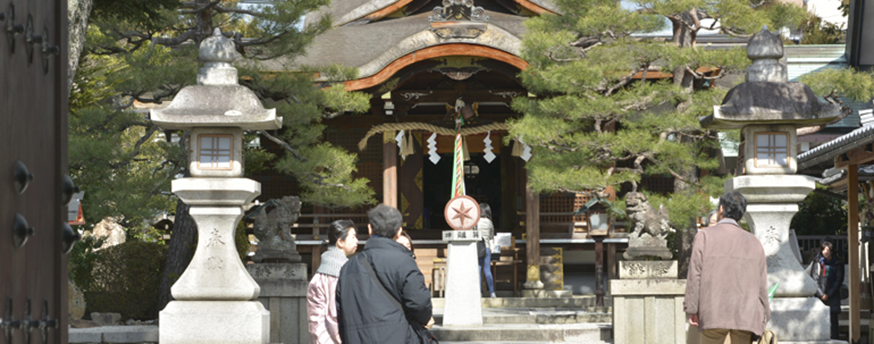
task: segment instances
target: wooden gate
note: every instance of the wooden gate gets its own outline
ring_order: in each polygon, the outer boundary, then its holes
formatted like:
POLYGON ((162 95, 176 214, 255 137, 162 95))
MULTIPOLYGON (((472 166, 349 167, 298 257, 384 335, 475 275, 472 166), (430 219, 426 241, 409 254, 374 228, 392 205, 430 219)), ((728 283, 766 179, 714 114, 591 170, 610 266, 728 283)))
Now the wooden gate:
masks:
MULTIPOLYGON (((62 196, 63 177, 66 172, 67 96, 67 32, 66 1, 52 0, 2 0, 0 4, 0 112, 0 319, 0 343, 67 343, 67 261, 62 238, 66 217, 62 196)), ((66 225, 68 239, 72 233, 66 225)))

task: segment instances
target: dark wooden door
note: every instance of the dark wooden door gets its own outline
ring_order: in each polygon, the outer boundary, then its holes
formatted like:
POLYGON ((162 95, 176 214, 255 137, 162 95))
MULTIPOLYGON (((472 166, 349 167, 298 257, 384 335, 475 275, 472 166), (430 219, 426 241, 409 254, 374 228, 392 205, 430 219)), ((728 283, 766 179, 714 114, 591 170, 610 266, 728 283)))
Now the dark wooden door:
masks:
POLYGON ((0 23, 0 128, 0 316, 3 320, 4 330, 0 330, 0 343, 43 343, 43 332, 37 327, 40 320, 56 320, 59 326, 46 330, 46 343, 67 343, 67 259, 62 250, 62 226, 66 220, 65 209, 62 205, 61 194, 62 177, 66 173, 67 121, 67 32, 66 1, 54 0, 2 0, 0 4, 3 19, 0 23), (17 215, 26 220, 33 233, 21 247, 17 247, 13 234, 17 215), (15 165, 18 160, 34 175, 26 189, 19 193, 15 186, 15 165), (33 320, 23 329, 15 328, 10 331, 11 341, 6 338, 9 320, 33 320), (14 34, 10 34, 6 27, 11 27, 14 34))

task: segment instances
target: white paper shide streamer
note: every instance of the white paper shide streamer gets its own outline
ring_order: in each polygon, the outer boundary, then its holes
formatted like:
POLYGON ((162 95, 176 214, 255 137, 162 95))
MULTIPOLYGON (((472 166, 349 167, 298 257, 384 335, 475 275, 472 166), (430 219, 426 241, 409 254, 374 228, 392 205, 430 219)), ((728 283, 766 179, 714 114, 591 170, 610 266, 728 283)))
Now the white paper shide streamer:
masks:
POLYGON ((496 155, 491 151, 493 150, 492 141, 490 138, 490 134, 491 132, 489 131, 486 138, 484 140, 485 147, 484 148, 484 159, 489 163, 491 163, 496 157, 496 155))
POLYGON ((532 157, 531 150, 530 146, 529 146, 522 141, 522 137, 519 137, 519 142, 523 144, 524 149, 520 158, 527 162, 532 157))
POLYGON ((436 144, 436 140, 437 134, 433 132, 427 141, 428 145, 428 149, 429 159, 432 163, 436 165, 440 161, 441 157, 437 152, 436 144))

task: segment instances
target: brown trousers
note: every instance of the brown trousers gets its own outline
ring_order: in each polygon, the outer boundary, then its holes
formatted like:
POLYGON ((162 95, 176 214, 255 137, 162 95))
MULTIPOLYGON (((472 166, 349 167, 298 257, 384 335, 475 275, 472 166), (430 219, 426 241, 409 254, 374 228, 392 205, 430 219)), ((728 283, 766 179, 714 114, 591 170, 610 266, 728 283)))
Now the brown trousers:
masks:
POLYGON ((752 341, 752 333, 747 331, 720 329, 708 329, 700 332, 700 344, 725 344, 729 343, 734 344, 750 344, 752 341), (730 342, 728 339, 730 336, 730 342))

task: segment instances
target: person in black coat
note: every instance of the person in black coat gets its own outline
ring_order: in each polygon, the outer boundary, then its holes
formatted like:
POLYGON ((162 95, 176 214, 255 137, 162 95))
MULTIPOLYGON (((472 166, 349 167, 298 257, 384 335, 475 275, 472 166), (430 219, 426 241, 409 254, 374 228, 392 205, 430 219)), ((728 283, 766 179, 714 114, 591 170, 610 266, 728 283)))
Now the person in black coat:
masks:
POLYGON ((359 257, 351 258, 340 271, 336 293, 338 324, 341 339, 344 344, 400 344, 421 343, 424 328, 433 324, 431 297, 429 289, 425 286, 424 277, 413 258, 413 253, 396 241, 401 232, 402 216, 397 209, 384 205, 380 205, 368 212, 369 222, 368 229, 371 235, 359 257), (375 273, 375 281, 363 264, 368 264, 375 273))
POLYGON ((834 255, 834 244, 824 239, 820 245, 821 251, 811 264, 810 273, 816 283, 817 289, 815 296, 821 299, 823 303, 830 307, 831 339, 838 339, 839 335, 839 328, 838 316, 841 311, 841 307, 840 303, 841 297, 840 292, 844 277, 844 264, 839 258, 834 255))

